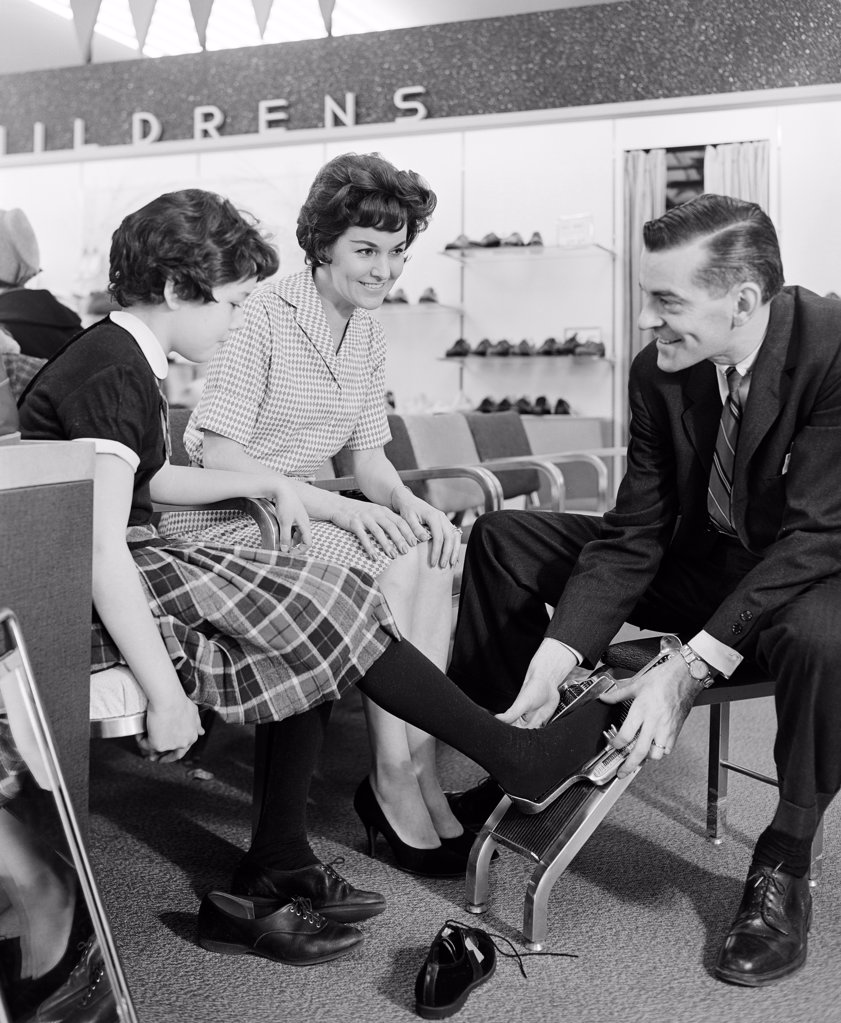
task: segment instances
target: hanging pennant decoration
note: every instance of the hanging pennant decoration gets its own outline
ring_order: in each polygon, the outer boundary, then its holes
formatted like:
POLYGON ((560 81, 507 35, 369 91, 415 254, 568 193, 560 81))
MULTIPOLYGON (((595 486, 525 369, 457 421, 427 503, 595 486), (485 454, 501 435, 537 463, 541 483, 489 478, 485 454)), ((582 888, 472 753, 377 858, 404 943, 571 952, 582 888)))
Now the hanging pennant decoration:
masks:
POLYGON ((194 23, 202 50, 206 50, 207 34, 207 28, 213 4, 213 0, 189 0, 194 23))
POLYGON ((102 0, 70 0, 70 4, 77 36, 84 64, 92 63, 92 39, 94 30, 98 17, 102 0))
POLYGON ((157 0, 129 0, 129 6, 137 41, 138 51, 142 54, 148 32, 155 9, 157 0))
POLYGON ((273 0, 251 0, 257 22, 260 38, 263 39, 271 12, 273 5, 273 0))
POLYGON ((319 0, 319 4, 323 20, 328 37, 332 37, 332 17, 335 6, 336 0, 319 0))

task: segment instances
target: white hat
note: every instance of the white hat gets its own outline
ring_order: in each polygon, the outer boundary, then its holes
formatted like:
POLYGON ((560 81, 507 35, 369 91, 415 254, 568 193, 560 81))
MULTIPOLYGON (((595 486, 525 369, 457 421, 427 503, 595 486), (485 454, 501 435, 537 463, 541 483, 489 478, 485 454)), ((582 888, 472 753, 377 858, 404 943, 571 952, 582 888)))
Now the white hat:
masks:
POLYGON ((0 286, 21 286, 38 273, 40 268, 40 257, 38 245, 33 229, 24 212, 18 208, 10 210, 0 210, 0 286))

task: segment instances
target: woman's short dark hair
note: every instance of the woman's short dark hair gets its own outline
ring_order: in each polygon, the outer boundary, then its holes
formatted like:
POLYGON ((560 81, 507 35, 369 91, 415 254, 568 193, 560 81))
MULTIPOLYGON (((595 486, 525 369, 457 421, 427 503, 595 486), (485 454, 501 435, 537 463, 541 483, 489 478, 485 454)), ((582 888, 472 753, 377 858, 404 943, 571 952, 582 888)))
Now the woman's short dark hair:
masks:
POLYGON ((314 266, 330 262, 330 250, 338 238, 352 226, 371 228, 394 233, 406 226, 408 247, 419 233, 426 228, 437 203, 437 197, 422 177, 412 170, 399 170, 378 153, 364 154, 347 153, 336 157, 321 168, 300 211, 297 226, 297 238, 309 265, 314 266))
POLYGON ((179 298, 191 301, 213 302, 214 287, 255 277, 261 281, 277 272, 279 264, 277 253, 251 216, 238 210, 224 197, 199 189, 187 189, 162 195, 126 217, 113 235, 110 253, 109 291, 122 307, 140 303, 159 304, 164 300, 164 285, 170 279, 179 298))
POLYGON ((644 246, 649 251, 663 251, 703 238, 708 255, 707 264, 696 273, 696 282, 711 291, 724 293, 735 285, 751 280, 761 285, 763 302, 769 302, 785 284, 777 234, 772 221, 759 205, 727 196, 705 193, 670 210, 658 219, 647 222, 643 229, 644 246))

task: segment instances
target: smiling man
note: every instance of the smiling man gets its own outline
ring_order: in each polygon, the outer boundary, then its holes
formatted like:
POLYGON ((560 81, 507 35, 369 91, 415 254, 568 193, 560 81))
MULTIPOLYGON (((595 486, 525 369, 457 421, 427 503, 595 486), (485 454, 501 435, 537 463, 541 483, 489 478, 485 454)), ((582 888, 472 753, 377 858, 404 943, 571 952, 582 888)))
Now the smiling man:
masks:
MULTIPOLYGON (((811 908, 807 877, 811 844, 825 808, 841 786, 841 689, 836 682, 841 640, 841 302, 783 285, 783 272, 774 225, 758 205, 707 193, 645 225, 641 273, 643 304, 639 323, 656 337, 633 361, 629 382, 631 416, 627 471, 613 508, 601 519, 579 515, 505 511, 482 517, 474 527, 468 549, 451 675, 479 703, 534 728, 548 720, 558 703, 558 687, 575 664, 596 662, 624 621, 682 637, 681 651, 636 682, 601 698, 607 702, 634 699, 614 744, 629 749, 620 774, 670 753, 697 694, 721 677, 730 678, 745 657, 776 679, 777 735, 774 751, 781 790, 777 811, 756 844, 741 905, 721 951, 715 974, 727 982, 757 986, 781 979, 805 964, 811 908)), ((458 809, 468 816, 472 794, 465 794, 458 809)), ((481 806, 481 793, 474 792, 472 810, 481 806)))

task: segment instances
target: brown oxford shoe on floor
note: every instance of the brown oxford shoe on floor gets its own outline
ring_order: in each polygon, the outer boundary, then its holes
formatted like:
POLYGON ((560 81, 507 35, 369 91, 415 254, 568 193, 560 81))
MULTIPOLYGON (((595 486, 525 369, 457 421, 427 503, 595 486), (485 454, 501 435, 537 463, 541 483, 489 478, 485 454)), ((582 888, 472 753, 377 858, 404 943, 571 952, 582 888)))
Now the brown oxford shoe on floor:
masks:
POLYGON ((314 965, 332 960, 348 952, 363 941, 363 934, 357 927, 329 920, 313 910, 308 900, 298 898, 282 903, 276 899, 237 896, 215 890, 203 896, 198 915, 198 939, 201 947, 211 951, 235 955, 249 954, 294 966, 314 965))
POLYGON ((748 876, 741 905, 725 941, 715 968, 715 975, 723 981, 744 986, 758 987, 773 983, 797 971, 805 964, 807 953, 807 936, 811 921, 812 906, 808 877, 798 878, 777 869, 766 866, 752 866, 748 876))
POLYGON ((382 893, 357 889, 328 864, 318 863, 291 870, 278 870, 262 867, 243 859, 232 880, 232 892, 239 895, 258 896, 284 901, 297 897, 303 897, 309 900, 316 911, 329 919, 345 923, 358 922, 382 913, 386 907, 386 901, 382 893))

